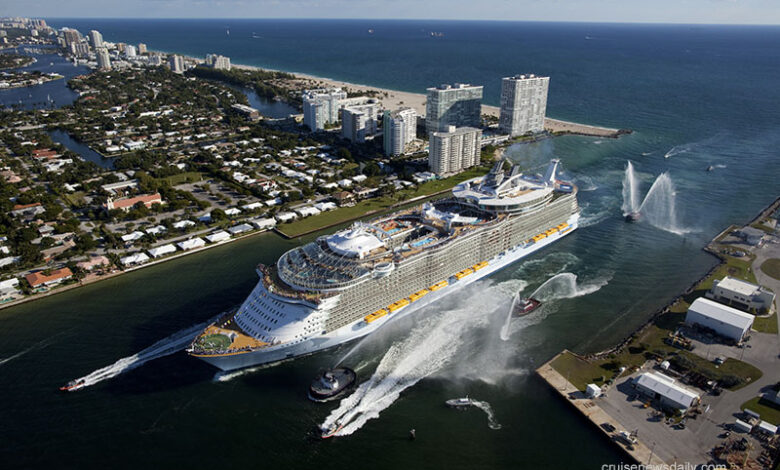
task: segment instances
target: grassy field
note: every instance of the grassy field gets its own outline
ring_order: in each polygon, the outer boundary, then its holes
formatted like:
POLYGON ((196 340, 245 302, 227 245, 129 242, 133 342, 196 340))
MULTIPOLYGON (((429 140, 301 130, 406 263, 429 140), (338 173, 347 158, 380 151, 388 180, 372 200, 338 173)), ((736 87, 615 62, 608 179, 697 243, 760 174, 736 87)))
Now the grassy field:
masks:
POLYGON ((585 390, 587 384, 594 383, 601 386, 606 380, 608 376, 605 376, 602 369, 567 352, 563 352, 550 364, 553 368, 577 388, 581 391, 585 390))
POLYGON ((168 182, 172 186, 173 186, 189 182, 194 182, 202 180, 202 173, 198 172, 186 172, 166 177, 161 179, 168 182))
POLYGON ((775 334, 778 334, 778 324, 777 311, 768 317, 756 317, 753 324, 753 329, 760 332, 775 334))
POLYGON ((78 191, 71 193, 63 194, 63 199, 72 207, 83 207, 85 203, 84 198, 86 193, 82 191, 78 191))
POLYGON ((369 199, 362 201, 351 207, 344 207, 334 210, 279 226, 278 230, 292 238, 327 227, 362 217, 374 211, 378 214, 382 212, 387 211, 400 202, 414 198, 428 196, 450 188, 458 183, 484 174, 484 169, 476 169, 469 170, 449 178, 423 183, 413 190, 400 191, 392 197, 388 196, 369 199))
POLYGON ((741 405, 741 410, 749 409, 759 414, 762 420, 766 421, 774 425, 780 425, 780 406, 769 401, 761 397, 756 397, 741 405))
POLYGON ((760 267, 761 271, 775 279, 780 280, 780 259, 776 258, 765 260, 760 267))

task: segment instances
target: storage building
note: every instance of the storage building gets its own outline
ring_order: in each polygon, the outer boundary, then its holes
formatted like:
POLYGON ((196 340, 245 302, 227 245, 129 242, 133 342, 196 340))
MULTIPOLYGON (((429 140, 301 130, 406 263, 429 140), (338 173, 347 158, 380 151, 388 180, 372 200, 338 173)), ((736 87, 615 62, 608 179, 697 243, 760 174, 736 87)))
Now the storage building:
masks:
POLYGON ((699 325, 713 330, 719 335, 737 341, 741 341, 750 329, 753 323, 754 316, 731 307, 727 306, 706 298, 698 298, 690 306, 686 315, 686 322, 693 325, 699 325))
POLYGON ((651 372, 647 372, 642 374, 635 379, 635 386, 638 391, 652 398, 660 400, 662 404, 678 409, 684 410, 689 408, 698 402, 700 398, 698 394, 691 390, 676 383, 675 379, 659 373, 651 372))

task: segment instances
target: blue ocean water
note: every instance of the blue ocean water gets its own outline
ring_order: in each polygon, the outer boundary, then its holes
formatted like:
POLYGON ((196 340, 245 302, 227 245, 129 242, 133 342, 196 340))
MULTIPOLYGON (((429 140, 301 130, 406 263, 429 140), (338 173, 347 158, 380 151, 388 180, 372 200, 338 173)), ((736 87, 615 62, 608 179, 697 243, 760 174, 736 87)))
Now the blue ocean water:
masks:
MULTIPOLYGON (((263 235, 0 312, 5 339, 0 345, 0 358, 15 358, 0 365, 0 382, 6 384, 0 403, 0 417, 9 425, 0 430, 0 456, 13 467, 52 466, 78 462, 84 468, 110 461, 158 467, 257 466, 348 468, 370 464, 377 468, 591 468, 626 458, 531 372, 564 347, 586 353, 615 344, 716 263, 700 247, 727 225, 746 221, 780 193, 780 89, 780 27, 767 27, 418 21, 213 20, 136 20, 52 19, 51 25, 100 30, 107 41, 145 42, 152 49, 202 56, 213 51, 230 56, 233 62, 316 75, 416 93, 439 83, 459 81, 485 85, 485 103, 497 105, 500 77, 527 71, 551 76, 548 114, 553 117, 634 130, 617 140, 567 136, 509 148, 507 155, 535 171, 556 155, 579 187, 584 226, 565 240, 481 283, 473 290, 419 313, 420 322, 376 338, 349 356, 348 362, 365 380, 392 342, 426 333, 424 318, 440 318, 443 323, 471 311, 487 323, 443 332, 460 345, 448 366, 404 392, 394 404, 350 437, 314 443, 309 432, 336 406, 315 406, 305 399, 306 384, 317 372, 347 354, 349 347, 214 383, 214 370, 182 354, 162 359, 75 394, 59 395, 56 386, 134 353, 174 331, 203 321, 241 301, 255 282, 254 264, 273 262, 284 251, 301 242, 263 235), (676 224, 660 228, 647 223, 625 224, 621 210, 621 184, 627 159, 635 164, 643 195, 659 175, 667 171, 674 186, 676 224), (539 316, 513 325, 508 342, 498 340, 508 298, 521 287, 529 291, 562 271, 578 275, 578 286, 561 292, 539 316), (489 401, 503 429, 488 430, 483 413, 449 413, 442 401, 466 394, 489 401), (417 441, 406 440, 411 427, 417 428, 417 441)), ((422 357, 405 357, 406 364, 438 361, 413 347, 422 357)), ((419 374, 422 366, 398 372, 407 376, 419 374)))

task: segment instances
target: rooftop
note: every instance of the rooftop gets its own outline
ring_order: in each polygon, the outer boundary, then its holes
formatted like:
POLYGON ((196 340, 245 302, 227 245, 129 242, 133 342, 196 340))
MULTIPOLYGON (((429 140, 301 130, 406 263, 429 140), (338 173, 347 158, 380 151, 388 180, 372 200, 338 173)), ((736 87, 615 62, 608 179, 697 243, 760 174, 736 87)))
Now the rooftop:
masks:
POLYGON ((754 316, 731 307, 727 306, 706 298, 701 297, 696 299, 690 306, 688 310, 694 312, 727 324, 739 327, 743 330, 750 327, 754 320, 754 316))

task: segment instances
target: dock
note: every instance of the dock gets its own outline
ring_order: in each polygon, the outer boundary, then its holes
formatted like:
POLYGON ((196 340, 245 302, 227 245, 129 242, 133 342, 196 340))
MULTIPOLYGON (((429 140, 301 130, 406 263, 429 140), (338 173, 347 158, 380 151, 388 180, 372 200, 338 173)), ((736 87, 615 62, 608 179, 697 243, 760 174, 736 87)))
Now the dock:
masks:
POLYGON ((650 448, 639 440, 629 448, 615 436, 622 431, 631 432, 598 405, 598 399, 590 399, 553 368, 551 364, 562 354, 568 353, 570 351, 564 350, 537 369, 536 373, 573 406, 598 429, 623 450, 638 464, 658 466, 667 464, 663 460, 653 453, 650 448), (602 426, 606 423, 614 427, 614 431, 609 431, 602 426))

